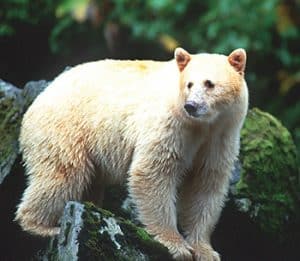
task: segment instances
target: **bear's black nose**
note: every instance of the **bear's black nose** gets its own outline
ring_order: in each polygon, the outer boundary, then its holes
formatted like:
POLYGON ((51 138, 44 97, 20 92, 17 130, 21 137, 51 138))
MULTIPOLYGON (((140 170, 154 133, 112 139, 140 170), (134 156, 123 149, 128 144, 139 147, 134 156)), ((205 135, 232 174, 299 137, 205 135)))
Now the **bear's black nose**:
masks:
POLYGON ((184 106, 185 110, 191 115, 195 113, 197 109, 197 107, 195 103, 193 102, 187 102, 184 106))

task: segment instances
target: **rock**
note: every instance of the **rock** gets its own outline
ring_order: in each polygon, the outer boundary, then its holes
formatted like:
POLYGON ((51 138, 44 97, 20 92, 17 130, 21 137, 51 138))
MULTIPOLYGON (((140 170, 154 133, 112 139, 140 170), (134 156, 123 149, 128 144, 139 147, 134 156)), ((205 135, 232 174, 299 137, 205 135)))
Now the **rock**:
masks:
POLYGON ((64 214, 61 219, 61 230, 60 234, 52 239, 48 248, 42 260, 121 260, 172 260, 167 249, 156 241, 141 228, 136 226, 128 220, 116 216, 107 210, 96 208, 93 204, 89 203, 82 204, 75 202, 68 202, 65 208, 64 214))
POLYGON ((0 135, 1 139, 0 146, 0 184, 2 183, 5 177, 9 174, 18 154, 18 148, 17 143, 19 131, 19 128, 23 111, 23 106, 22 91, 14 86, 1 80, 0 81, 0 135))
POLYGON ((78 237, 83 225, 83 220, 82 216, 84 212, 84 205, 77 202, 68 202, 64 210, 64 213, 60 221, 61 225, 61 233, 56 237, 51 239, 50 246, 48 251, 43 258, 45 260, 78 260, 78 254, 79 246, 78 237))
POLYGON ((18 142, 19 129, 22 117, 23 114, 32 102, 41 91, 45 89, 49 82, 43 81, 32 81, 25 85, 24 90, 19 89, 12 85, 1 80, 0 81, 0 135, 1 139, 0 146, 0 185, 6 176, 10 173, 12 166, 13 166, 18 155, 18 142))
POLYGON ((241 172, 242 166, 240 161, 238 160, 236 160, 234 164, 234 168, 232 172, 232 175, 230 179, 230 184, 231 186, 234 185, 240 180, 241 176, 241 172))
POLYGON ((25 110, 26 110, 36 97, 50 84, 50 82, 43 80, 39 80, 41 81, 31 81, 25 84, 22 94, 23 95, 25 110))
POLYGON ((291 136, 287 129, 275 118, 271 115, 256 108, 249 111, 243 128, 241 134, 241 141, 240 160, 242 164, 240 180, 236 184, 230 191, 230 196, 239 210, 248 214, 251 219, 265 232, 275 235, 280 235, 287 224, 299 214, 299 195, 300 191, 299 172, 297 162, 297 152, 291 136))
POLYGON ((26 85, 23 90, 1 80, 0 81, 0 169, 0 203, 1 215, 0 230, 5 237, 5 240, 2 240, 0 246, 1 260, 29 260, 38 249, 43 249, 46 243, 44 239, 39 238, 35 238, 22 231, 16 222, 13 222, 15 215, 16 206, 19 202, 26 185, 26 181, 24 173, 24 169, 21 163, 21 158, 19 154, 18 143, 19 129, 23 114, 35 98, 48 84, 46 81, 41 81, 31 82, 26 85))

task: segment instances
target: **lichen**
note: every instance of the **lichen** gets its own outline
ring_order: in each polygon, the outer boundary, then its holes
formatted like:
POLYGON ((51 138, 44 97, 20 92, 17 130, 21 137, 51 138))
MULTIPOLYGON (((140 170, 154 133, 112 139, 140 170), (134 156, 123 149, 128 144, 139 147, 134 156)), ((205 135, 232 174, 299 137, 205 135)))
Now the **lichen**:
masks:
POLYGON ((101 228, 100 229, 99 231, 101 235, 102 234, 105 232, 107 232, 110 236, 112 242, 116 245, 117 249, 120 249, 121 247, 121 246, 117 240, 116 237, 116 235, 124 235, 120 227, 117 223, 115 219, 111 217, 108 218, 103 218, 103 219, 106 223, 108 225, 101 228))
POLYGON ((249 213, 264 231, 274 234, 280 234, 285 223, 294 218, 297 214, 297 206, 299 203, 299 194, 300 190, 299 177, 299 172, 297 164, 297 152, 291 136, 287 129, 276 119, 271 115, 255 108, 249 111, 248 115, 241 133, 241 144, 240 157, 242 164, 241 179, 236 185, 236 197, 246 199, 252 204, 249 206, 249 213))

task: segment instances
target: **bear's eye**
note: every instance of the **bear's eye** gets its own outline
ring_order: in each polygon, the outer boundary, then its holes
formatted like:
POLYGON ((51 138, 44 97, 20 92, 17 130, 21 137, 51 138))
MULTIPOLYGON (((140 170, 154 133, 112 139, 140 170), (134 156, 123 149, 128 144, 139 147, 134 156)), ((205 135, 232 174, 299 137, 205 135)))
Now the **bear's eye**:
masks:
POLYGON ((188 82, 187 87, 189 90, 193 85, 193 83, 192 82, 188 82))
POLYGON ((204 85, 208 88, 214 88, 215 86, 215 84, 209 80, 205 80, 204 83, 204 85))

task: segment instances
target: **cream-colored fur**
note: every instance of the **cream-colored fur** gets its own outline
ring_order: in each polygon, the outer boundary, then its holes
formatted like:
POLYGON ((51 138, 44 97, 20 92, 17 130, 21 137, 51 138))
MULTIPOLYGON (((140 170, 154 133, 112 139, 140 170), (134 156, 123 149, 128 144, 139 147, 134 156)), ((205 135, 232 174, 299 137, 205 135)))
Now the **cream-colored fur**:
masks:
POLYGON ((28 184, 16 214, 16 218, 24 229, 32 233, 44 236, 57 234, 59 230, 57 222, 67 201, 72 200, 81 200, 93 184, 99 185, 98 192, 100 201, 105 184, 127 181, 130 194, 137 206, 141 220, 148 231, 167 247, 176 260, 219 260, 219 256, 210 246, 210 235, 219 217, 227 190, 230 174, 239 150, 239 133, 246 114, 248 103, 247 87, 243 76, 246 60, 246 53, 240 48, 228 56, 213 54, 191 55, 181 48, 175 50, 175 59, 167 62, 141 61, 123 61, 109 60, 87 63, 76 67, 58 76, 48 88, 38 96, 24 116, 20 138, 20 145, 28 176, 28 184), (186 103, 192 103, 193 113, 188 113, 186 103), (178 231, 177 224, 183 228, 183 236, 178 231))

